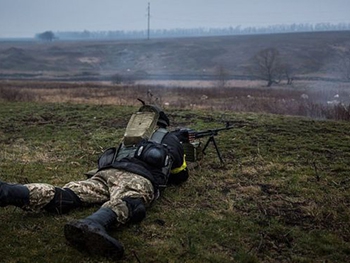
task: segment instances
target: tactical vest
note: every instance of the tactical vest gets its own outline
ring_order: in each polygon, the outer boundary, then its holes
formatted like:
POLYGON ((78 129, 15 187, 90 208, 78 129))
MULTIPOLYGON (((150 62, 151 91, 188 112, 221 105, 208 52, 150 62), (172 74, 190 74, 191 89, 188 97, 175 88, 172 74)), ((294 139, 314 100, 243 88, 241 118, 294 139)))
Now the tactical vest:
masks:
POLYGON ((153 167, 161 169, 163 174, 168 177, 171 169, 172 161, 169 155, 167 147, 162 142, 168 131, 162 127, 155 130, 159 116, 157 112, 151 111, 144 111, 133 114, 129 121, 124 134, 123 140, 118 149, 114 147, 107 149, 100 157, 98 161, 98 168, 100 169, 111 166, 115 162, 117 162, 127 157, 134 157, 144 162, 153 167))
MULTIPOLYGON (((121 143, 116 154, 116 156, 115 161, 119 161, 122 159, 126 157, 141 157, 142 153, 142 152, 145 148, 145 146, 142 149, 142 144, 146 145, 151 143, 155 143, 161 145, 163 140, 165 136, 168 132, 166 129, 162 128, 158 128, 151 136, 149 140, 145 138, 139 141, 137 145, 126 145, 125 143, 121 143), (143 140, 144 142, 141 141, 143 140)), ((163 145, 164 148, 167 145, 163 145)))

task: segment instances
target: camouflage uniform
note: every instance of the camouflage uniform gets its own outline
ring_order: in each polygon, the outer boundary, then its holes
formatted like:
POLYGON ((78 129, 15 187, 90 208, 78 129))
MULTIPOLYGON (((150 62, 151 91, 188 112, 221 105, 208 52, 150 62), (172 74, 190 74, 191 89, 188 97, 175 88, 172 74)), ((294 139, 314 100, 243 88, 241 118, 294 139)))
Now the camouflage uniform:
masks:
MULTIPOLYGON (((106 169, 98 172, 92 177, 83 181, 74 181, 67 184, 63 187, 70 189, 79 197, 83 204, 103 204, 102 207, 109 208, 113 210, 116 213, 118 222, 122 224, 126 223, 129 215, 129 211, 125 202, 121 199, 125 197, 141 198, 146 206, 150 204, 154 198, 154 188, 151 182, 147 179, 139 175, 130 172, 114 169, 106 169)), ((22 208, 29 211, 39 211, 54 198, 55 191, 55 187, 49 184, 37 183, 24 185, 28 188, 30 193, 29 202, 30 203, 22 208)))

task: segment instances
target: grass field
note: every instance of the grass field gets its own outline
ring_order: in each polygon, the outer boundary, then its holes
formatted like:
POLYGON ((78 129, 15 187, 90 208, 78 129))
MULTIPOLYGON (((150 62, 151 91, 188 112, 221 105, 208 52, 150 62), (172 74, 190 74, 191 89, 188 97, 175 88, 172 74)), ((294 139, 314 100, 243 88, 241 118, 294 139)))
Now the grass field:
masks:
MULTIPOLYGON (((142 223, 115 229, 110 233, 124 244, 126 252, 122 262, 316 262, 350 262, 350 122, 315 120, 305 118, 253 113, 237 113, 226 111, 169 108, 168 112, 173 127, 189 127, 200 130, 223 126, 222 119, 230 121, 236 128, 219 134, 216 139, 226 164, 221 165, 211 145, 198 167, 192 170, 189 181, 179 187, 171 187, 165 190, 164 195, 148 211, 146 219, 142 223)), ((83 173, 95 167, 98 156, 106 148, 119 143, 130 115, 137 107, 86 104, 25 102, 1 102, 0 113, 0 180, 16 183, 41 182, 62 186, 67 181, 85 179, 83 173)), ((38 214, 27 213, 13 207, 0 208, 0 248, 1 262, 112 262, 102 258, 94 258, 76 251, 67 245, 63 233, 63 225, 70 220, 87 216, 98 208, 78 209, 66 215, 55 216, 44 213, 38 214)))

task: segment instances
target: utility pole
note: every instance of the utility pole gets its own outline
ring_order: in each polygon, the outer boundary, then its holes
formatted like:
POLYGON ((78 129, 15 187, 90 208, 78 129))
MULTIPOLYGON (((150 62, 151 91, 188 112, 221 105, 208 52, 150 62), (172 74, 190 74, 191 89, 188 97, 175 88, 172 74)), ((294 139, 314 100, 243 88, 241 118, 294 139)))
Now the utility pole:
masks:
POLYGON ((147 34, 147 38, 149 41, 150 37, 150 3, 148 3, 148 21, 147 34))

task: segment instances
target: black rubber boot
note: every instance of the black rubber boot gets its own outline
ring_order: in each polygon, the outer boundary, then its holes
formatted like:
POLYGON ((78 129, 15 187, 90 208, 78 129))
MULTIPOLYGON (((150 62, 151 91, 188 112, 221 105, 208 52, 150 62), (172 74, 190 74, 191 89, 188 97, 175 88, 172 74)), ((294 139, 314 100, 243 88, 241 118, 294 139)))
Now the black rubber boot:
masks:
POLYGON ((47 211, 51 213, 64 214, 75 208, 81 207, 82 203, 79 197, 71 190, 67 188, 60 188, 56 187, 55 190, 55 194, 53 199, 43 208, 47 211))
POLYGON ((107 208, 100 208, 97 212, 84 219, 71 222, 67 223, 64 228, 65 237, 71 245, 75 247, 79 250, 85 251, 93 255, 98 255, 108 257, 115 259, 119 259, 123 256, 124 250, 123 246, 120 242, 109 235, 106 230, 110 227, 117 222, 117 216, 111 209, 107 208))
POLYGON ((0 207, 4 207, 10 205, 16 206, 18 207, 22 207, 29 204, 29 189, 23 185, 17 184, 10 184, 0 181, 0 207))

